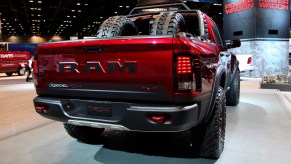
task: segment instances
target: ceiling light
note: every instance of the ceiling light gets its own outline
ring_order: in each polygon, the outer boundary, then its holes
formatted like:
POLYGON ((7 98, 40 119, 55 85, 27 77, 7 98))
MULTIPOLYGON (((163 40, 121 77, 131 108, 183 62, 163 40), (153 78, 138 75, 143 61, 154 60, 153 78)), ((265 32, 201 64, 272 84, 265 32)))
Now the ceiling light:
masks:
POLYGON ((43 1, 38 1, 39 4, 43 3, 41 2, 43 1))
POLYGON ((81 12, 81 10, 78 10, 78 12, 81 12))
POLYGON ((87 2, 86 4, 85 2, 85 6, 88 6, 87 2))
POLYGON ((119 6, 121 8, 124 6, 119 6))
POLYGON ((70 10, 73 12, 75 12, 75 10, 70 10))
POLYGON ((78 3, 76 4, 79 6, 82 4, 78 3))
POLYGON ((130 8, 130 6, 126 6, 126 8, 130 8))
POLYGON ((29 0, 30 3, 31 1, 31 3, 35 1, 31 0, 29 0))

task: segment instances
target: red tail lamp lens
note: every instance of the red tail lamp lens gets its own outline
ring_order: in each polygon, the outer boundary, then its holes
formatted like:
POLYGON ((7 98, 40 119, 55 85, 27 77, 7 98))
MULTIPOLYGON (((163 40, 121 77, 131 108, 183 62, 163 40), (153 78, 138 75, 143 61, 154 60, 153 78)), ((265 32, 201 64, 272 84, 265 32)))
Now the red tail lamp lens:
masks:
POLYGON ((251 64, 252 60, 252 58, 250 56, 247 61, 247 64, 251 64))
POLYGON ((33 71, 36 75, 38 72, 38 64, 37 60, 34 60, 33 63, 33 71))
POLYGON ((191 58, 189 57, 178 57, 177 60, 177 74, 187 74, 192 73, 192 71, 191 58))

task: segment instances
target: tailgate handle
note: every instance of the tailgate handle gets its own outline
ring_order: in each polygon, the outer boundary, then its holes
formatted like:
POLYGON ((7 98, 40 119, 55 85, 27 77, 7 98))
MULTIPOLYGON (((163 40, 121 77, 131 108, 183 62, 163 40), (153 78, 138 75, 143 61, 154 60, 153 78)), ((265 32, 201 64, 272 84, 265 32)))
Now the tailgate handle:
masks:
POLYGON ((83 47, 83 50, 86 52, 100 52, 104 49, 100 46, 92 46, 90 47, 83 47))

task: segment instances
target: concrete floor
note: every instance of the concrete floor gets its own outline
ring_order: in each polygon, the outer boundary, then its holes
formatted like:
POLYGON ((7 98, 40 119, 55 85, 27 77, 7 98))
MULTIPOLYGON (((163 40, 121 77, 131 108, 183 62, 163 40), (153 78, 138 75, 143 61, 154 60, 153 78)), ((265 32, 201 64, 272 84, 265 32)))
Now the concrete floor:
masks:
POLYGON ((14 163, 37 164, 42 163, 46 164, 55 163, 65 164, 84 163, 106 163, 104 164, 125 163, 131 164, 142 163, 167 163, 180 164, 195 163, 244 164, 248 163, 263 164, 283 164, 291 162, 291 104, 289 99, 291 94, 288 92, 282 93, 275 90, 263 90, 259 89, 259 79, 242 79, 241 84, 241 97, 239 105, 235 107, 227 107, 227 119, 225 148, 223 153, 218 160, 212 160, 193 157, 189 151, 190 147, 188 131, 177 133, 141 133, 129 132, 107 131, 101 138, 100 143, 92 145, 81 143, 68 136, 63 128, 62 123, 51 121, 44 118, 35 113, 32 104, 32 100, 35 95, 34 89, 32 83, 26 83, 23 76, 6 77, 0 75, 0 99, 1 103, 0 116, 0 137, 3 136, 0 140, 0 164, 7 164, 14 163))

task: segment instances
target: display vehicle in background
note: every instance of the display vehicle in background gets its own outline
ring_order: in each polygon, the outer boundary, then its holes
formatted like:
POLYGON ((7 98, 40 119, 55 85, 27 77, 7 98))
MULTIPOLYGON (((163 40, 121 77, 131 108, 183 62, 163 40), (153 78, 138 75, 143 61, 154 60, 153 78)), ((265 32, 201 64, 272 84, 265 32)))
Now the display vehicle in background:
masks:
POLYGON ((23 76, 29 63, 30 57, 30 53, 27 51, 9 51, 4 47, 6 47, 5 44, 0 44, 0 73, 6 73, 7 76, 12 76, 13 73, 17 73, 19 76, 23 76))
POLYGON ((224 146, 226 118, 225 109, 225 104, 234 106, 239 103, 240 87, 240 75, 236 56, 231 54, 228 49, 240 46, 240 41, 233 41, 226 45, 214 21, 206 14, 198 10, 191 10, 183 3, 176 3, 166 4, 141 4, 137 7, 127 16, 117 16, 111 17, 104 21, 98 30, 96 39, 71 41, 51 42, 38 45, 35 53, 33 74, 36 91, 38 95, 34 100, 35 110, 42 116, 59 121, 64 122, 64 126, 69 135, 83 142, 90 143, 98 140, 98 136, 102 134, 105 128, 116 130, 124 130, 144 132, 177 132, 191 130, 191 150, 194 154, 208 158, 218 158, 223 150, 224 146))
POLYGON ((254 67, 252 64, 252 54, 235 54, 237 59, 239 62, 239 68, 240 72, 248 72, 253 71, 254 67))

